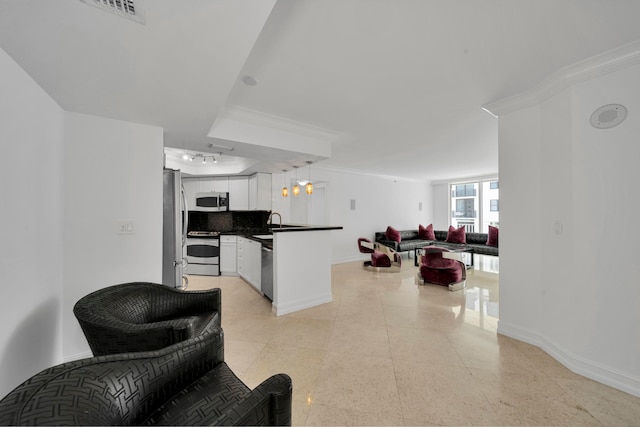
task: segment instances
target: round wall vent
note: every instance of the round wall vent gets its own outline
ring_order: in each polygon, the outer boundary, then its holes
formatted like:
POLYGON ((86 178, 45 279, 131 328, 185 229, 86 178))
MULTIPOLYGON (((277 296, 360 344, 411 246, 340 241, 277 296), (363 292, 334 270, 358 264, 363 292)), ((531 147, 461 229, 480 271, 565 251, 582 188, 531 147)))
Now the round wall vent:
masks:
POLYGON ((626 119, 627 115, 627 109, 623 105, 617 104, 609 104, 601 107, 592 113, 590 120, 592 126, 598 129, 604 129, 611 128, 618 125, 626 119))

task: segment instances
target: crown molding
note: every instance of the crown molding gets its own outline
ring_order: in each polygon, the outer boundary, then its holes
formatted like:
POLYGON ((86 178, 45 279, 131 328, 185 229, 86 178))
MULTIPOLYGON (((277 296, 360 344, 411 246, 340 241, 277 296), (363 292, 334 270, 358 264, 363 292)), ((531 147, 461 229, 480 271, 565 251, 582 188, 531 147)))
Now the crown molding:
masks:
POLYGON ((322 170, 326 172, 331 172, 355 175, 373 177, 386 180, 395 181, 407 182, 424 183, 429 181, 425 179, 419 179, 395 176, 391 175, 382 174, 374 172, 359 170, 352 169, 323 164, 321 163, 314 164, 314 169, 318 170, 322 170))
POLYGON ((486 104, 482 106, 484 110, 497 117, 511 112, 537 105, 563 90, 573 85, 635 64, 640 63, 640 40, 638 40, 563 68, 554 73, 537 85, 525 92, 486 104))
POLYGON ((499 176, 497 172, 495 173, 469 176, 453 178, 433 180, 431 183, 432 185, 453 184, 459 184, 470 183, 480 181, 492 181, 499 180, 499 176))

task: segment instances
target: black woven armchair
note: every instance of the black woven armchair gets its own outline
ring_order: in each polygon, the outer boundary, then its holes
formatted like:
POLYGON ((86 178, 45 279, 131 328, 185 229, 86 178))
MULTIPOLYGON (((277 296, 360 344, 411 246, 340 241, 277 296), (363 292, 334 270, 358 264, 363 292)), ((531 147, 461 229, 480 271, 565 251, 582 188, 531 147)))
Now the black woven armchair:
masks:
POLYGON ((80 324, 94 356, 132 352, 157 350, 198 335, 211 328, 220 327, 221 321, 221 289, 215 289, 204 291, 183 291, 159 284, 140 282, 133 282, 107 287, 96 291, 80 299, 75 305, 73 311, 80 324))
POLYGON ((286 374, 274 375, 252 390, 238 379, 223 360, 223 331, 216 329, 157 351, 100 356, 61 364, 42 371, 21 384, 0 401, 0 425, 245 425, 291 425, 292 382, 286 374))

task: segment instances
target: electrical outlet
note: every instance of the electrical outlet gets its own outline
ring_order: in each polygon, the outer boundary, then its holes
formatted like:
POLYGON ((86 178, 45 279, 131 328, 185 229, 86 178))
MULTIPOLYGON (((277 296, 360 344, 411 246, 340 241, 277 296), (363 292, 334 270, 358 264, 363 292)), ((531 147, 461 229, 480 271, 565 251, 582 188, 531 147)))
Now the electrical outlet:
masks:
POLYGON ((563 233, 563 224, 561 221, 557 220, 554 223, 554 233, 559 235, 563 233))
POLYGON ((117 221, 117 234, 125 235, 126 234, 134 234, 135 232, 134 221, 128 220, 119 220, 121 221, 117 221))

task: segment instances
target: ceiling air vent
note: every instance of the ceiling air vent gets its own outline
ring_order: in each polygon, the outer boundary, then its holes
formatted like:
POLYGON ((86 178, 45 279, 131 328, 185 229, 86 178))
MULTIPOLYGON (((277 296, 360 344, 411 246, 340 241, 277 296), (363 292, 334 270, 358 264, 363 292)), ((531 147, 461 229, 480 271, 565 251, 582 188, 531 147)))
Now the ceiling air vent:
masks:
POLYGON ((125 17, 136 22, 143 24, 145 23, 144 14, 142 6, 143 0, 79 0, 85 3, 120 16, 125 17))

